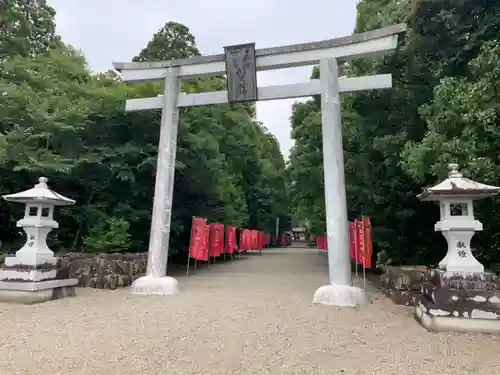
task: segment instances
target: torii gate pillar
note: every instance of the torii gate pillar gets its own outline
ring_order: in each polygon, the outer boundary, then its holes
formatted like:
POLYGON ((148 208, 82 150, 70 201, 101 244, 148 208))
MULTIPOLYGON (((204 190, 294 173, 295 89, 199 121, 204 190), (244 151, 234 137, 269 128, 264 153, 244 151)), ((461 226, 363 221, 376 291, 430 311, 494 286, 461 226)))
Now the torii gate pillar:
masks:
POLYGON ((337 306, 353 307, 366 304, 367 300, 364 290, 358 287, 352 286, 352 281, 349 248, 348 225, 342 134, 342 125, 338 71, 338 65, 336 59, 325 59, 320 61, 321 104, 322 126, 322 137, 326 215, 329 273, 329 284, 319 288, 314 295, 312 302, 337 306))

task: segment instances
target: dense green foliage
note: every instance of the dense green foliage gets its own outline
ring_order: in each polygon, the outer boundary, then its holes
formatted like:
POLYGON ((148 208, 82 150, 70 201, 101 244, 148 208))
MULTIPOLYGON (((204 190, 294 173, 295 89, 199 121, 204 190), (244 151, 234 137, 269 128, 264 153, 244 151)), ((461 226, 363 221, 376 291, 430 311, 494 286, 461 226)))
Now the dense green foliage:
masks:
MULTIPOLYGON (((375 251, 385 251, 394 263, 436 263, 444 254, 445 240, 432 230, 438 215, 437 205, 416 200, 421 188, 445 177, 448 162, 458 162, 466 176, 491 184, 500 184, 499 138, 500 112, 500 0, 360 0, 355 32, 361 32, 405 21, 408 27, 395 56, 344 63, 341 73, 356 76, 390 72, 395 80, 393 89, 343 95, 344 145, 349 216, 370 215, 374 228, 375 251)), ((30 187, 40 175, 48 176, 51 187, 77 200, 77 205, 61 210, 58 217, 62 227, 50 241, 61 249, 82 249, 86 251, 144 251, 147 247, 155 173, 160 111, 124 113, 125 98, 157 96, 162 90, 162 84, 124 85, 114 73, 92 74, 83 56, 61 42, 55 32, 54 11, 42 1, 4 0, 0 5, 0 194, 5 194, 30 187)), ((275 139, 255 118, 255 106, 209 106, 183 110, 181 115, 173 206, 171 248, 183 251, 187 246, 192 215, 206 216, 210 221, 271 231, 278 215, 283 229, 289 226, 290 207, 296 223, 306 222, 313 233, 324 233, 325 221, 320 102, 317 98, 294 105, 291 121, 294 145, 287 170, 275 139)), ((133 60, 142 61, 182 58, 198 55, 195 39, 186 26, 169 21, 133 60)), ((490 199, 478 204, 476 212, 486 229, 472 240, 478 257, 492 268, 498 268, 500 257, 498 236, 500 199, 490 199)), ((22 207, 0 202, 0 239, 7 245, 22 240, 14 223, 22 214, 22 207)), ((223 76, 191 80, 182 86, 185 92, 213 91, 225 87, 223 76)), ((318 78, 318 69, 313 69, 312 78, 318 78)))
MULTIPOLYGON (((386 58, 351 62, 342 67, 351 76, 381 73, 393 73, 394 89, 343 95, 344 145, 349 213, 351 218, 362 214, 372 216, 376 250, 385 251, 394 263, 416 263, 433 264, 444 256, 445 242, 441 235, 433 233, 433 227, 439 215, 436 204, 419 202, 415 197, 424 187, 445 178, 448 162, 458 162, 464 174, 474 179, 495 185, 500 185, 500 160, 498 155, 500 138, 500 49, 499 44, 500 0, 463 1, 454 0, 361 0, 358 6, 357 33, 401 22, 408 23, 408 32, 402 38, 397 54, 386 58)), ((292 119, 292 135, 296 142, 291 154, 289 173, 294 184, 291 189, 295 217, 310 220, 312 232, 321 233, 325 230, 322 160, 320 103, 315 99, 305 103, 295 104, 292 119)), ((476 255, 490 267, 497 268, 500 258, 498 235, 500 199, 490 199, 477 205, 477 213, 486 230, 473 239, 476 255)))
POLYGON ((2 0, 0 3, 0 59, 13 54, 19 54, 25 56, 35 55, 46 51, 48 47, 56 45, 60 39, 55 34, 55 25, 53 21, 55 13, 53 9, 47 5, 45 0, 2 0))
MULTIPOLYGON (((113 72, 94 74, 88 69, 84 57, 62 43, 54 33, 54 11, 43 2, 8 0, 8 11, 0 10, 6 26, 0 26, 0 133, 0 194, 7 194, 32 187, 40 175, 48 176, 51 188, 76 200, 77 205, 62 209, 57 215, 61 227, 51 239, 51 245, 61 250, 108 251, 143 251, 147 249, 152 204, 161 111, 124 112, 125 98, 157 96, 162 90, 162 84, 124 85, 113 72), (26 17, 19 28, 10 27, 26 17)), ((181 112, 172 219, 171 249, 184 251, 188 244, 192 216, 203 216, 214 222, 271 231, 277 216, 286 224, 288 211, 285 178, 285 165, 276 140, 263 125, 254 120, 254 107, 220 105, 187 109, 181 112)), ((195 39, 184 25, 169 22, 152 39, 134 60, 143 61, 189 57, 198 54, 195 39)), ((4 244, 15 245, 16 240, 23 241, 14 224, 22 215, 22 207, 1 201, 0 206, 1 223, 0 236, 4 244)), ((185 92, 211 91, 225 87, 221 77, 189 81, 182 86, 185 92)))

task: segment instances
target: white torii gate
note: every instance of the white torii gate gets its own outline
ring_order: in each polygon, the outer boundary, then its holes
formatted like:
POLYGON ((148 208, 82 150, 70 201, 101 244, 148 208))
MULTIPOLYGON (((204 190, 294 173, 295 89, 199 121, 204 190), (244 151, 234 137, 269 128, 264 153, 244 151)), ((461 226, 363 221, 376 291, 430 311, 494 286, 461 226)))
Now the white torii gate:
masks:
POLYGON ((364 33, 323 41, 256 50, 254 44, 226 47, 224 54, 158 62, 114 63, 114 68, 120 72, 123 80, 132 83, 164 80, 164 95, 150 98, 130 99, 126 101, 126 111, 132 111, 162 108, 162 114, 149 248, 147 272, 146 276, 138 278, 132 285, 132 294, 172 295, 179 292, 177 279, 166 276, 178 129, 178 108, 214 104, 306 97, 321 94, 323 152, 327 225, 329 273, 329 285, 322 286, 315 293, 313 302, 338 306, 357 306, 366 303, 366 296, 363 290, 352 285, 349 251, 348 226, 343 155, 341 113, 339 93, 392 87, 392 78, 390 74, 338 79, 338 60, 343 61, 390 54, 396 49, 399 34, 405 31, 405 26, 401 24, 364 33), (320 64, 320 78, 309 82, 265 87, 257 87, 256 71, 315 65, 320 64), (210 76, 227 75, 228 91, 222 91, 190 94, 180 93, 180 80, 200 76, 210 76))

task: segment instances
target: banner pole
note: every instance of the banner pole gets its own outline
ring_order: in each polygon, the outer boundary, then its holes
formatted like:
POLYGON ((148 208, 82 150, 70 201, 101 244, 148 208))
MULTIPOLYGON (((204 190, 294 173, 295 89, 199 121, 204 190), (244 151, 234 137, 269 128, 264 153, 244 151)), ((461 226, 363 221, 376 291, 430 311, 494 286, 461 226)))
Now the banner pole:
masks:
POLYGON ((262 235, 260 231, 258 233, 258 241, 260 250, 260 254, 262 254, 263 249, 262 248, 262 235))
POLYGON ((229 258, 232 262, 235 258, 235 253, 237 245, 237 238, 236 227, 232 227, 235 229, 233 230, 232 228, 232 233, 234 233, 234 240, 232 240, 232 236, 233 237, 231 234, 231 239, 235 246, 233 247, 232 245, 232 251, 230 255, 229 253, 229 258))
MULTIPOLYGON (((213 259, 213 264, 217 263, 216 262, 216 258, 215 253, 212 258, 213 258, 212 261, 213 259)), ((217 237, 216 234, 215 230, 214 233, 215 239, 217 237)))
MULTIPOLYGON (((226 247, 227 249, 227 245, 232 238, 229 233, 231 232, 226 231, 227 239, 226 247)), ((228 254, 228 259, 231 260, 232 260, 232 253, 230 254, 228 254)), ((234 249, 231 250, 234 252, 234 249)), ((231 247, 232 249, 232 244, 231 247)))
MULTIPOLYGON (((363 254, 363 290, 367 291, 366 290, 366 254, 367 242, 365 237, 364 241, 363 254)), ((362 215, 363 234, 365 236, 367 232, 365 226, 365 217, 363 216, 362 215)))
MULTIPOLYGON (((363 290, 367 291, 366 290, 366 269, 364 264, 363 265, 363 290)), ((363 262, 364 263, 364 259, 363 262)))
MULTIPOLYGON (((229 244, 229 249, 231 249, 231 253, 227 253, 228 257, 229 261, 233 260, 232 259, 232 256, 234 252, 234 249, 232 245, 232 227, 233 226, 229 227, 226 233, 227 237, 226 245, 226 249, 229 244)), ((227 252, 227 250, 225 251, 227 252)))
POLYGON ((223 258, 224 262, 226 261, 227 245, 227 229, 225 226, 224 233, 224 240, 223 238, 224 244, 224 254, 223 258))
POLYGON ((209 233, 208 250, 208 259, 207 263, 208 265, 212 262, 210 262, 211 254, 211 250, 212 232, 212 227, 210 223, 209 226, 209 233))
POLYGON ((354 226, 353 224, 354 230, 353 229, 354 237, 354 241, 353 239, 355 254, 355 278, 357 284, 358 272, 357 268, 358 258, 358 245, 357 230, 357 226, 356 219, 354 219, 353 222, 354 226))
POLYGON ((186 276, 189 276, 190 258, 190 252, 192 244, 193 238, 193 231, 194 221, 195 217, 193 215, 192 218, 192 223, 190 239, 190 244, 188 250, 187 267, 186 272, 186 276))
MULTIPOLYGON (((213 264, 215 264, 217 259, 217 256, 214 255, 213 258, 213 264)), ((218 248, 217 251, 219 250, 218 248)), ((218 222, 217 224, 219 224, 218 222)), ((219 255, 220 257, 220 254, 219 255)))
POLYGON ((280 221, 278 216, 276 219, 275 236, 276 234, 276 247, 280 247, 279 234, 279 225, 280 221))

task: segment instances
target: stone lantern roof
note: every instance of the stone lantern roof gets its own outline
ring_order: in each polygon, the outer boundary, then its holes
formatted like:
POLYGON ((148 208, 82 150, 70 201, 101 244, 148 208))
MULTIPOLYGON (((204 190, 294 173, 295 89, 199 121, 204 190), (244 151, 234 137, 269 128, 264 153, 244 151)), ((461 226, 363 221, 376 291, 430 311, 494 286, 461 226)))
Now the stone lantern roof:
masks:
POLYGON ((72 205, 76 202, 75 201, 60 194, 50 189, 47 184, 48 179, 45 177, 39 177, 39 183, 32 188, 21 192, 2 196, 7 201, 27 204, 32 203, 44 203, 53 205, 57 206, 72 205))
POLYGON ((450 198, 462 198, 466 197, 470 199, 477 200, 485 198, 500 193, 500 187, 479 183, 464 177, 458 170, 458 164, 453 163, 448 165, 449 169, 448 178, 440 183, 432 187, 424 189, 422 193, 417 196, 421 201, 427 201, 440 200, 447 197, 450 198))

